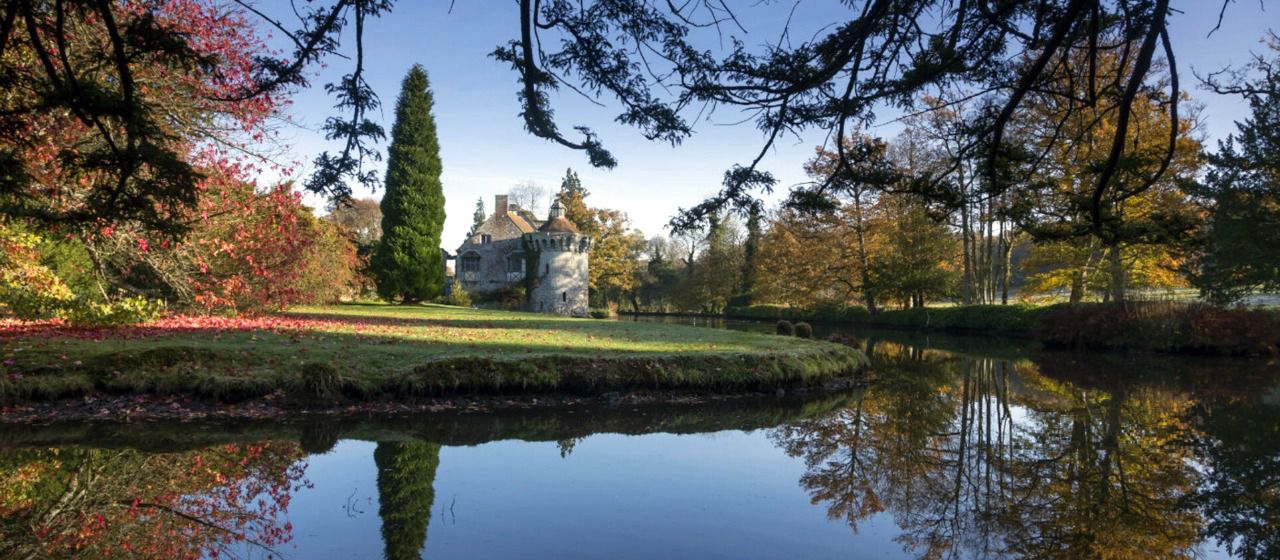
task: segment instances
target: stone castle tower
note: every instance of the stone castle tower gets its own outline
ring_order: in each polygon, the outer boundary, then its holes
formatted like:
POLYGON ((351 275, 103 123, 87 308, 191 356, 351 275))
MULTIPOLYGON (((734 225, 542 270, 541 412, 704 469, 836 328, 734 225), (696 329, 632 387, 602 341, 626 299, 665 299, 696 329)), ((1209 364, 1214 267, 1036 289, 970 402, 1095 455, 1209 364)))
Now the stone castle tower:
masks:
POLYGON ((535 232, 523 234, 526 249, 537 252, 537 267, 534 271, 535 283, 527 303, 532 311, 552 313, 574 316, 586 316, 588 312, 588 261, 592 243, 591 238, 580 233, 574 224, 564 217, 563 209, 558 200, 553 203, 546 222, 535 232))

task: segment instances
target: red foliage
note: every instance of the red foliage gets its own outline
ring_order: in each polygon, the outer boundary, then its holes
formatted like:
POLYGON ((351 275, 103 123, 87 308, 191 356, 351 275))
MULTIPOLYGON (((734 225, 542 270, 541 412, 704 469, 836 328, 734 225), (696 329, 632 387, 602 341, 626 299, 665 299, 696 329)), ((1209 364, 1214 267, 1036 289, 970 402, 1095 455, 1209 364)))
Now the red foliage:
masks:
POLYGON ((1090 304, 1058 306, 1044 313, 1035 331, 1038 339, 1052 346, 1085 349, 1124 349, 1191 352, 1235 355, 1273 354, 1280 350, 1280 321, 1275 314, 1261 310, 1229 309, 1203 304, 1190 304, 1166 302, 1137 302, 1125 304, 1090 304))

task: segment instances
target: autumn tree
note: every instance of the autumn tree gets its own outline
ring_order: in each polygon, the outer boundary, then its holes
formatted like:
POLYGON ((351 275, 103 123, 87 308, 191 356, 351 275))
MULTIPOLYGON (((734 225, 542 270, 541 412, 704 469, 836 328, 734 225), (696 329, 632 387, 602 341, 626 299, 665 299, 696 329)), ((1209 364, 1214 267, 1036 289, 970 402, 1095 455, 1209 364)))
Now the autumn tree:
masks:
POLYGON ((887 156, 888 145, 882 140, 861 135, 852 135, 841 140, 841 144, 836 151, 819 148, 814 158, 805 164, 806 173, 815 181, 813 186, 793 192, 790 206, 808 212, 832 210, 844 203, 844 214, 850 219, 850 232, 854 243, 858 289, 869 312, 876 313, 878 290, 872 278, 867 238, 870 216, 882 193, 902 183, 904 178, 887 156))
POLYGON ((870 255, 869 274, 880 298, 899 301, 903 307, 922 307, 930 300, 936 300, 953 294, 957 278, 954 264, 959 258, 958 244, 947 228, 928 215, 920 203, 907 195, 884 196, 879 203, 880 208, 877 216, 869 228, 877 239, 875 252, 870 255))
POLYGON ((656 236, 646 240, 644 245, 643 268, 636 271, 636 278, 629 295, 634 311, 670 311, 674 305, 674 296, 678 285, 684 277, 682 272, 683 264, 677 255, 678 248, 672 240, 662 236, 656 236))
POLYGON ((342 228, 355 244, 362 248, 375 248, 383 235, 381 231, 382 214, 379 201, 369 198, 358 198, 344 202, 340 202, 330 207, 328 215, 329 220, 342 228))
POLYGON ((714 216, 709 220, 705 240, 705 248, 698 256, 689 277, 690 285, 683 290, 686 308, 707 312, 721 312, 741 287, 744 257, 743 248, 744 233, 740 224, 731 217, 721 218, 714 216))
POLYGON ((644 248, 644 237, 632 228, 627 214, 617 210, 589 207, 585 199, 591 194, 582 184, 576 172, 568 169, 555 199, 563 206, 564 217, 574 224, 582 234, 592 237, 593 241, 589 267, 589 285, 594 303, 605 305, 615 305, 633 288, 636 277, 641 267, 640 255, 644 248))
POLYGON ((403 80, 401 94, 397 104, 385 182, 386 190, 381 202, 383 216, 381 241, 372 263, 379 295, 387 300, 396 299, 409 303, 433 299, 442 292, 444 271, 440 246, 440 237, 445 219, 444 200, 440 178, 442 168, 434 118, 432 113, 433 101, 426 71, 419 65, 414 65, 403 80))
POLYGON ((636 278, 643 265, 641 258, 645 245, 645 239, 639 231, 630 228, 630 220, 624 212, 611 209, 596 209, 596 231, 590 256, 589 277, 589 287, 597 296, 597 301, 605 306, 616 305, 634 287, 636 278))
POLYGON ((775 211, 762 239, 754 268, 756 279, 755 301, 782 304, 808 310, 825 305, 842 306, 861 297, 862 273, 851 219, 843 211, 805 212, 784 208, 775 211))
MULTIPOLYGON (((1022 182, 1023 187, 1013 192, 1009 215, 1037 241, 1074 242, 1085 255, 1100 255, 1107 271, 1109 299, 1119 302, 1126 300, 1131 270, 1139 253, 1131 250, 1138 246, 1168 246, 1186 236, 1196 225, 1197 216, 1183 188, 1200 168, 1199 143, 1193 135, 1193 121, 1187 118, 1187 100, 1179 92, 1172 98, 1158 89, 1146 89, 1130 100, 1119 90, 1098 88, 1085 81, 1074 84, 1076 98, 1095 100, 1083 105, 1067 97, 1031 93, 1028 98, 1028 109, 1012 122, 1011 133, 1025 140, 1027 149, 1009 153, 1011 176, 1022 182), (1104 181, 1110 186, 1100 192, 1095 186, 1104 181), (1119 161, 1117 167, 1109 167, 1107 161, 1119 161), (1124 142, 1112 143, 1119 136, 1124 142)), ((1092 67, 1104 82, 1126 81, 1137 71, 1132 62, 1111 53, 1094 58, 1071 54, 1057 61, 1064 78, 1092 67)))
POLYGON ((591 231, 595 228, 595 218, 592 212, 586 204, 585 200, 591 193, 583 186, 577 173, 571 169, 567 169, 559 190, 556 195, 556 200, 560 202, 564 210, 564 216, 584 233, 591 231))

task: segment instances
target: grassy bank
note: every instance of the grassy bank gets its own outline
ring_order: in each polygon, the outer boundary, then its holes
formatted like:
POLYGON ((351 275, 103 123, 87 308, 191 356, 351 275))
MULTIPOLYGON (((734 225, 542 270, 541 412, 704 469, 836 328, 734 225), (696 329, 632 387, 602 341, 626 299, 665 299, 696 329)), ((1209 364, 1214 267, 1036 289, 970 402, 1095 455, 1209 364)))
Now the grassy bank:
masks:
POLYGON ((969 334, 994 334, 1036 339, 1051 347, 1096 350, 1134 350, 1159 352, 1234 355, 1259 355, 1280 353, 1280 310, 1219 308, 1205 304, 1182 302, 1132 302, 1128 304, 978 305, 916 308, 869 313, 862 307, 805 310, 773 305, 759 305, 727 309, 724 316, 728 318, 774 321, 784 319, 906 330, 951 332, 969 334))
POLYGON ((171 395, 231 401, 270 396, 292 402, 361 400, 447 396, 457 394, 560 391, 593 393, 645 389, 736 391, 818 383, 864 368, 865 357, 852 348, 816 341, 678 326, 561 318, 543 315, 437 306, 350 305, 295 309, 290 313, 249 319, 171 318, 138 327, 102 329, 72 329, 49 324, 6 324, 0 339, 0 399, 7 401, 65 399, 93 393, 171 395))

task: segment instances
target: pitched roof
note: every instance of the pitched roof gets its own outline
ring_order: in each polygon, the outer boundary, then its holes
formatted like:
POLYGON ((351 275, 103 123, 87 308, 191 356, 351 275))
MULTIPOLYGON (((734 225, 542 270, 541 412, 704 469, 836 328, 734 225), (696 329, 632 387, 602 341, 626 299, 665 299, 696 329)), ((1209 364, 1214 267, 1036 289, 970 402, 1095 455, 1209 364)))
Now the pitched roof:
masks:
POLYGON ((556 232, 579 233, 578 228, 570 221, 562 216, 556 216, 543 224, 539 231, 546 232, 556 232))
POLYGON ((507 216, 512 222, 523 233, 531 233, 535 231, 535 228, 531 225, 525 219, 515 212, 508 211, 507 216))

